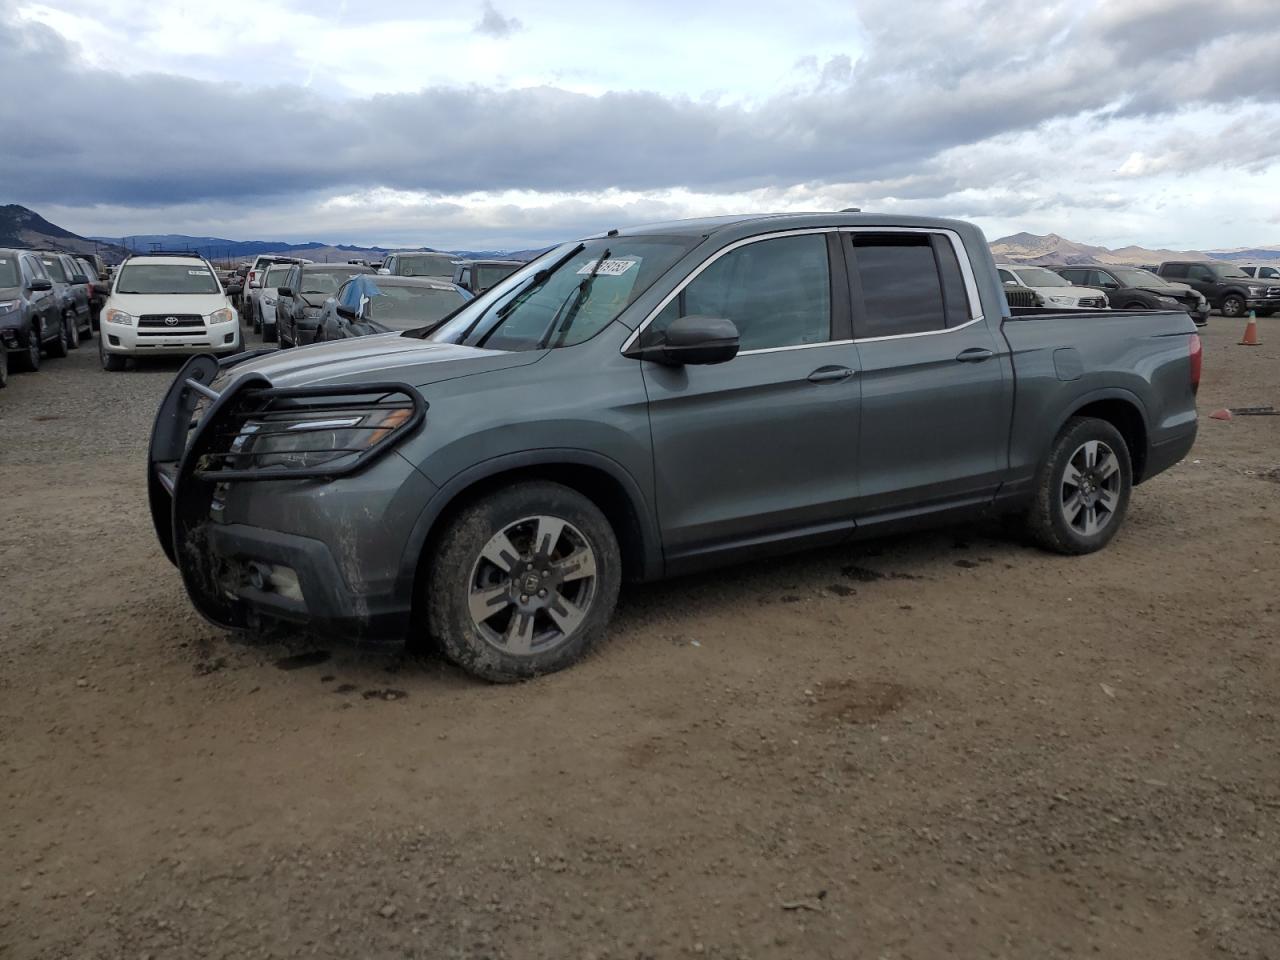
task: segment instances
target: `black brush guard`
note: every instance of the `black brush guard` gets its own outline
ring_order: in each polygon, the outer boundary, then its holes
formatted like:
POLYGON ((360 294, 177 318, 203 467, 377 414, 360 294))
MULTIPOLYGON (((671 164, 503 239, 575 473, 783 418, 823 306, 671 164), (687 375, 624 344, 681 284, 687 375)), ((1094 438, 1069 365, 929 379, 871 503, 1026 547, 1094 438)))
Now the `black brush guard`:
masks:
MULTIPOLYGON (((413 386, 402 383, 360 383, 321 388, 274 388, 264 376, 252 374, 241 377, 220 393, 211 386, 218 373, 248 358, 244 354, 221 361, 209 354, 192 357, 175 378, 157 412, 148 453, 148 494, 154 529, 167 558, 178 567, 193 603, 205 617, 223 626, 251 626, 241 603, 221 586, 219 563, 210 544, 211 508, 218 485, 228 482, 329 481, 361 471, 387 453, 423 423, 427 406, 413 386), (334 462, 306 468, 259 467, 254 464, 263 454, 232 449, 248 419, 336 414, 339 410, 348 415, 376 410, 403 410, 407 413, 395 427, 351 427, 303 428, 302 435, 381 430, 385 433, 368 446, 322 444, 295 452, 339 454, 334 462)), ((286 429, 261 431, 253 436, 283 433, 286 429)))

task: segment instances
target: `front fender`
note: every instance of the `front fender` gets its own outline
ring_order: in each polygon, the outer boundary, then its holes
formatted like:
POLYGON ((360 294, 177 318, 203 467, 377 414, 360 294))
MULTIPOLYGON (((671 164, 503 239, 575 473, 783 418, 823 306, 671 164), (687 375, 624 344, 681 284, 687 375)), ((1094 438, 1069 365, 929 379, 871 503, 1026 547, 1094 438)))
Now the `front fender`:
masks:
POLYGON ((619 484, 628 498, 639 525, 642 544, 642 575, 645 580, 661 578, 663 570, 661 539, 656 520, 656 513, 636 479, 620 463, 594 451, 570 448, 545 448, 493 457, 462 471, 443 484, 422 511, 404 548, 398 590, 413 591, 423 550, 438 520, 451 503, 475 485, 500 474, 542 466, 585 466, 606 473, 619 484))

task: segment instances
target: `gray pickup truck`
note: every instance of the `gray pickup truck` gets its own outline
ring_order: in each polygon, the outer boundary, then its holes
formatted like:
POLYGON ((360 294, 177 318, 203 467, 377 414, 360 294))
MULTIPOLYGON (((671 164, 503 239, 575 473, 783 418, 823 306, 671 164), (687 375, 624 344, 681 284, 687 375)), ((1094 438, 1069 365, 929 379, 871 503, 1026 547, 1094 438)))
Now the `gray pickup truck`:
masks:
POLYGON ((283 622, 347 640, 431 640, 459 665, 489 680, 513 680, 563 668, 604 635, 622 581, 654 579, 723 563, 985 514, 1020 514, 1036 542, 1067 555, 1104 547, 1122 524, 1133 487, 1184 458, 1196 437, 1201 343, 1185 311, 1010 311, 982 232, 959 221, 855 214, 751 216, 665 223, 560 245, 467 304, 434 331, 366 337, 286 352, 193 358, 176 377, 158 412, 150 447, 149 492, 156 532, 200 613, 225 628, 262 632, 283 622))

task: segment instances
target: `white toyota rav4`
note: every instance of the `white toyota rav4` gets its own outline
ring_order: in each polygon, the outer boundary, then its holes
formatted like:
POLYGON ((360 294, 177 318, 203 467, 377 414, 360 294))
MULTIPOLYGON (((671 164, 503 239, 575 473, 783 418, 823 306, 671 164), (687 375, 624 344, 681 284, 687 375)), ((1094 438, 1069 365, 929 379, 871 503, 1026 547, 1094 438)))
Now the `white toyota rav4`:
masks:
POLYGON ((214 270, 204 258, 189 254, 150 254, 130 257, 117 269, 110 294, 102 308, 99 348, 103 369, 110 371, 124 370, 126 358, 151 355, 204 353, 231 354, 243 349, 239 318, 227 295, 240 292, 236 287, 224 290, 214 270))

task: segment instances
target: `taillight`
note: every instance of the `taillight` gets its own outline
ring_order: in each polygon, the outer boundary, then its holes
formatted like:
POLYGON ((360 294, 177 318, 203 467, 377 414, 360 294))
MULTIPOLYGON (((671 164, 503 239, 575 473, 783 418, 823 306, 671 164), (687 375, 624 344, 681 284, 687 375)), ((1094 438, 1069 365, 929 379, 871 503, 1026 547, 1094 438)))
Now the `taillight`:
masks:
POLYGON ((1200 335, 1192 333, 1189 347, 1190 375, 1190 383, 1193 393, 1197 392, 1201 378, 1203 355, 1203 348, 1200 335))

